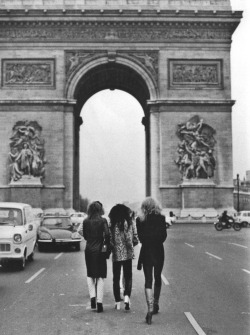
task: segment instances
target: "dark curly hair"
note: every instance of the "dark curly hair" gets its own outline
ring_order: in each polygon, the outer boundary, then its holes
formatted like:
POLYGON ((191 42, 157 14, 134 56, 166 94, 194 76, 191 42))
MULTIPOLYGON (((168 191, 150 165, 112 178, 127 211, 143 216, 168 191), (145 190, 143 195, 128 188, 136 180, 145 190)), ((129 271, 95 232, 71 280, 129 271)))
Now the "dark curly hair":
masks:
POLYGON ((111 208, 109 215, 110 220, 111 224, 111 229, 114 229, 115 225, 117 225, 121 231, 124 231, 124 224, 126 220, 127 222, 129 227, 132 223, 132 218, 131 218, 133 211, 132 213, 131 209, 123 204, 117 204, 111 208))

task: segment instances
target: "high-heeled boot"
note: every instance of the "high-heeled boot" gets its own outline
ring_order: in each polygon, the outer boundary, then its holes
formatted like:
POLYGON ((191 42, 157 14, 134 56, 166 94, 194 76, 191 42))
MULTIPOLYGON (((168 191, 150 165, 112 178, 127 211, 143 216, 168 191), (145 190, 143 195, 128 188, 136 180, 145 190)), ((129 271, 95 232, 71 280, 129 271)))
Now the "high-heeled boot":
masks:
POLYGON ((159 311, 159 299, 161 290, 161 286, 154 286, 154 295, 153 310, 153 314, 157 314, 159 311))
POLYGON ((152 321, 153 309, 153 300, 152 289, 146 288, 145 289, 145 293, 147 305, 148 307, 148 311, 146 317, 146 321, 148 325, 151 325, 152 321))

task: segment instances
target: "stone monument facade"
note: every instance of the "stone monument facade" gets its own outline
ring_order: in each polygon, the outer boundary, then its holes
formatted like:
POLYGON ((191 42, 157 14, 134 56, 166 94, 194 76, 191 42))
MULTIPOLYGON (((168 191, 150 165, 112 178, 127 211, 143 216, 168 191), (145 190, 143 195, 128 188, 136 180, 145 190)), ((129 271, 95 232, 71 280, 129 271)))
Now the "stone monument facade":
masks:
POLYGON ((79 130, 82 123, 80 113, 83 105, 93 94, 104 89, 121 89, 131 94, 140 102, 145 114, 143 121, 146 137, 146 194, 157 198, 166 210, 174 210, 178 215, 185 216, 195 211, 212 217, 219 210, 233 208, 232 143, 231 111, 234 103, 231 99, 230 57, 231 38, 241 19, 243 12, 232 12, 230 0, 25 0, 0 0, 0 54, 1 78, 0 101, 0 201, 25 201, 36 207, 58 207, 79 209, 79 130))

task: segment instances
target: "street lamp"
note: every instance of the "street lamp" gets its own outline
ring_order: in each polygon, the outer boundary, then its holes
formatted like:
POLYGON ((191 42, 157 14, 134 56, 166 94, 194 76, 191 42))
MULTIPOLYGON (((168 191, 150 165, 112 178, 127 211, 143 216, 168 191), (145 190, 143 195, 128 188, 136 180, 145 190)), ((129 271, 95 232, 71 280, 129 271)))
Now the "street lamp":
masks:
POLYGON ((237 212, 239 212, 239 174, 237 174, 237 212))

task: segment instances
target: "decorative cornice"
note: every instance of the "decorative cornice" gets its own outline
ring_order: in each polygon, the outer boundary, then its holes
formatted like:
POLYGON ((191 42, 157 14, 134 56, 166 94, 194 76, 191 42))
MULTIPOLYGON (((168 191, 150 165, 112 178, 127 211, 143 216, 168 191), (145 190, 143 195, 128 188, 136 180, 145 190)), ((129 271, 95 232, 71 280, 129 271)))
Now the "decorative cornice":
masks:
POLYGON ((30 99, 28 100, 0 100, 0 105, 40 105, 44 106, 45 105, 75 105, 77 101, 73 100, 34 100, 30 99))
POLYGON ((186 41, 191 42, 213 42, 217 41, 231 43, 231 37, 239 22, 231 21, 190 21, 150 21, 146 20, 124 21, 118 19, 110 21, 86 20, 59 21, 55 17, 55 20, 49 20, 45 21, 41 20, 25 21, 14 20, 0 21, 0 42, 41 42, 61 42, 65 41, 80 42, 113 42, 149 42, 153 43, 186 41))
POLYGON ((197 105, 209 105, 232 106, 235 104, 235 100, 183 100, 178 99, 174 100, 148 100, 147 103, 149 105, 192 105, 192 106, 197 105))

